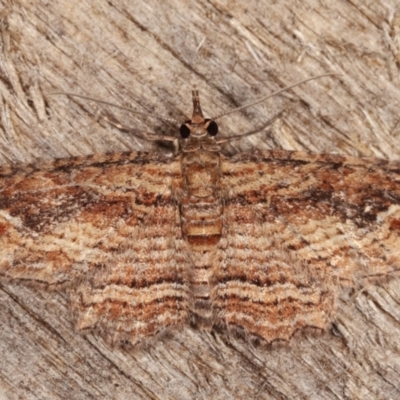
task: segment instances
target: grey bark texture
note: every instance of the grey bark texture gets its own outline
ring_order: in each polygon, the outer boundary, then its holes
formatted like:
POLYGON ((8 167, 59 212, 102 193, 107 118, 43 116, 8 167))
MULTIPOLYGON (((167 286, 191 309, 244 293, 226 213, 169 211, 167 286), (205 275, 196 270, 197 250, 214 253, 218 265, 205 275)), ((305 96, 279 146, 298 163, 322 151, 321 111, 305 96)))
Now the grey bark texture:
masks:
MULTIPOLYGON (((220 121, 220 135, 245 133, 262 126, 272 117, 284 109, 283 116, 270 133, 263 132, 226 146, 226 153, 276 148, 400 159, 400 3, 396 0, 302 0, 236 0, 183 1, 91 0, 0 0, 0 163, 29 162, 96 153, 135 150, 170 152, 170 148, 146 142, 114 128, 99 120, 89 101, 52 95, 56 91, 75 92, 148 112, 185 120, 191 113, 191 89, 195 85, 200 89, 204 114, 214 115, 305 78, 328 72, 342 74, 310 82, 242 113, 228 116, 220 121)), ((383 399, 400 399, 400 279, 389 279, 339 300, 337 315, 331 328, 319 337, 304 334, 285 347, 265 349, 219 332, 205 333, 187 328, 135 350, 111 347, 95 336, 84 337, 75 332, 64 292, 47 292, 12 283, 0 286, 0 399, 383 399)), ((156 120, 111 110, 124 125, 173 135, 174 127, 156 120)))

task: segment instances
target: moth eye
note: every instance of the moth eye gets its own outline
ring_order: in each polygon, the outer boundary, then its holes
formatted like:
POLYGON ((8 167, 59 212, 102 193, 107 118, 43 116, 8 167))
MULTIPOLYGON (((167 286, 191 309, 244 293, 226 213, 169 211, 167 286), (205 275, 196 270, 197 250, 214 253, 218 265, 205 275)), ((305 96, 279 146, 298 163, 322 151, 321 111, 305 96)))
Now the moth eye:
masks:
POLYGON ((211 121, 207 127, 207 131, 210 136, 216 136, 218 132, 218 126, 216 122, 215 121, 211 121))
POLYGON ((188 138, 190 135, 190 129, 184 124, 182 124, 180 128, 180 134, 182 138, 188 138))

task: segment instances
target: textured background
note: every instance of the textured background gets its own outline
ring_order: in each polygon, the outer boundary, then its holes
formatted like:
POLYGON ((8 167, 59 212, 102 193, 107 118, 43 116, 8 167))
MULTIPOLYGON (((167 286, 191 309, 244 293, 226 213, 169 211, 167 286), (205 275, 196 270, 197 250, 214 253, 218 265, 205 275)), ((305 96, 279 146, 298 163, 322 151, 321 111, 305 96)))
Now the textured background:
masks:
MULTIPOLYGON (((327 72, 339 72, 342 76, 311 82, 241 114, 229 116, 219 122, 221 135, 244 133, 260 126, 278 112, 285 110, 285 115, 270 135, 260 134, 225 147, 226 155, 257 148, 279 148, 400 159, 400 75, 400 7, 397 0, 359 0, 203 1, 168 0, 164 1, 109 0, 51 1, 1 0, 0 8, 0 163, 28 162, 111 151, 146 150, 170 152, 170 148, 141 141, 98 121, 88 101, 49 95, 55 91, 68 91, 103 99, 123 105, 184 120, 191 112, 190 91, 195 84, 201 91, 203 110, 207 115, 218 113, 307 77, 327 72)), ((264 349, 220 333, 205 334, 188 328, 152 343, 145 349, 135 350, 113 349, 94 336, 85 338, 76 333, 67 310, 67 299, 63 293, 48 293, 13 284, 0 287, 0 399, 211 399, 249 398, 270 399, 395 399, 400 398, 400 305, 400 280, 391 280, 348 295, 339 301, 337 317, 331 329, 319 338, 305 335, 292 341, 287 348, 264 349)), ((172 134, 174 127, 155 120, 114 112, 124 124, 172 134)))

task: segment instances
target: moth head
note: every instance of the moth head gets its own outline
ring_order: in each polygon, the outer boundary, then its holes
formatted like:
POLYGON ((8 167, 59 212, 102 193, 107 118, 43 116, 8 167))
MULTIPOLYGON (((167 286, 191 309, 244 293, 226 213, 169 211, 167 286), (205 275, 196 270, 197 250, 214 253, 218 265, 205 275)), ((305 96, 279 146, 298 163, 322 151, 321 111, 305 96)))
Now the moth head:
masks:
POLYGON ((210 119, 205 119, 202 112, 200 104, 199 94, 198 90, 192 90, 193 108, 193 114, 191 120, 188 120, 183 123, 180 128, 180 134, 182 138, 186 139, 191 136, 195 138, 202 138, 206 136, 210 136, 213 137, 217 135, 218 131, 218 125, 214 120, 210 119))
MULTIPOLYGON (((220 118, 233 113, 238 112, 260 103, 272 97, 302 84, 311 80, 327 76, 340 75, 336 73, 329 73, 312 77, 286 87, 252 102, 217 115, 210 119, 205 119, 201 109, 198 90, 192 90, 193 108, 193 112, 192 119, 184 122, 180 127, 180 134, 182 139, 193 139, 187 141, 185 140, 181 142, 190 151, 201 147, 211 149, 216 152, 219 148, 218 145, 235 140, 239 140, 244 137, 252 135, 259 132, 261 130, 252 131, 244 134, 221 138, 214 140, 218 132, 218 126, 215 121, 220 118)), ((86 99, 102 104, 114 107, 148 117, 152 117, 170 123, 181 123, 177 119, 151 114, 116 105, 105 101, 72 93, 60 92, 51 94, 59 94, 86 99)), ((176 136, 172 136, 141 131, 132 129, 107 119, 106 120, 110 123, 120 129, 133 132, 135 135, 144 139, 154 141, 159 140, 172 142, 176 140, 176 136)), ((268 125, 271 126, 274 121, 280 117, 281 113, 272 119, 268 125)))

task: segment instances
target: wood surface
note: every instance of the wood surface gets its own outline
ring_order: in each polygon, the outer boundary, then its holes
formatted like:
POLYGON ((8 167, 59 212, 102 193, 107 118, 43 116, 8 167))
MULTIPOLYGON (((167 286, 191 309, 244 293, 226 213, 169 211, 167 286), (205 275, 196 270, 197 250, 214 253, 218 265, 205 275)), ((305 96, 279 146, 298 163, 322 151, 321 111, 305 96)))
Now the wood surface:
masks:
MULTIPOLYGON (((271 117, 284 110, 283 115, 272 131, 258 134, 226 146, 224 153, 230 155, 256 148, 329 152, 345 155, 400 159, 400 5, 397 0, 361 1, 328 0, 234 1, 122 1, 2 0, 0 9, 0 163, 30 162, 113 151, 138 150, 172 152, 173 147, 146 142, 114 128, 99 119, 89 101, 51 94, 62 91, 91 96, 143 111, 185 120, 191 113, 191 90, 195 84, 200 91, 204 114, 214 115, 313 75, 334 72, 342 75, 310 82, 242 113, 229 115, 219 122, 221 135, 245 133, 263 126, 271 117)), ((10 282, 0 287, 0 399, 358 399, 400 399, 400 280, 389 279, 348 294, 339 301, 337 316, 330 330, 318 337, 306 333, 292 341, 289 346, 273 348, 258 347, 222 332, 205 333, 187 328, 153 342, 144 349, 113 348, 96 336, 84 337, 75 332, 67 307, 67 296, 62 292, 48 292, 10 282)), ((172 135, 176 127, 156 120, 111 110, 124 125, 172 135)))

